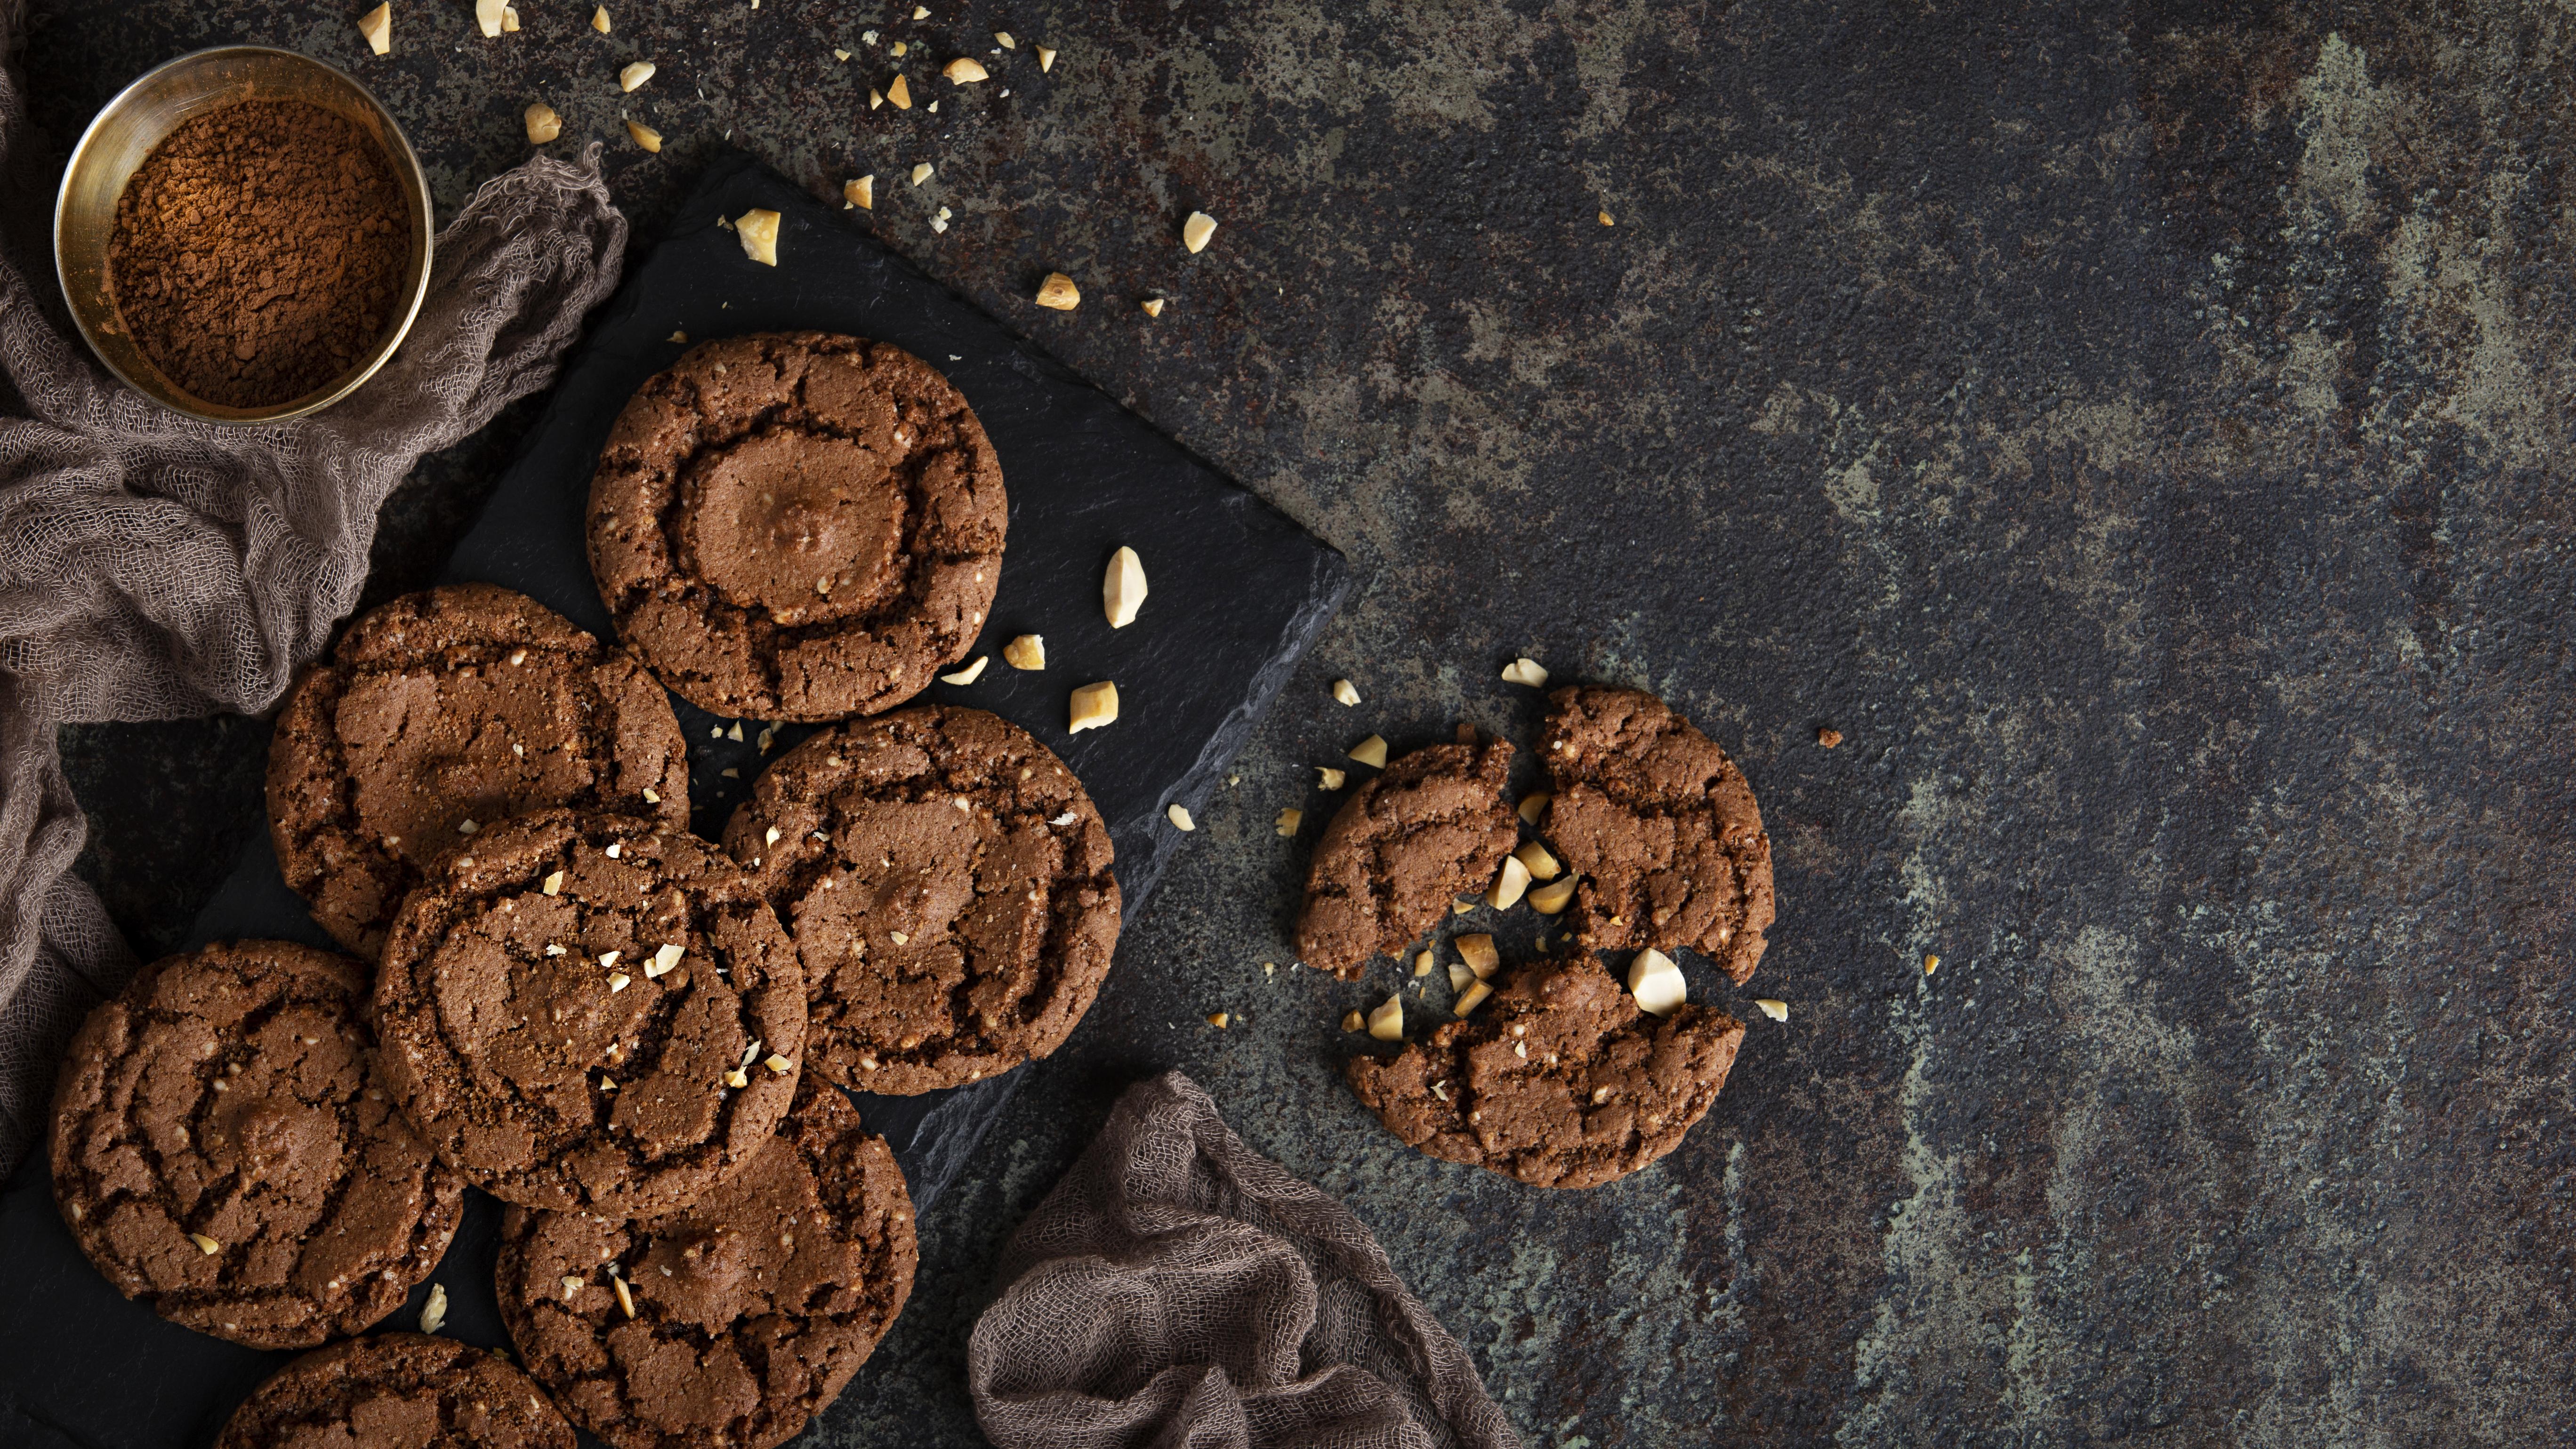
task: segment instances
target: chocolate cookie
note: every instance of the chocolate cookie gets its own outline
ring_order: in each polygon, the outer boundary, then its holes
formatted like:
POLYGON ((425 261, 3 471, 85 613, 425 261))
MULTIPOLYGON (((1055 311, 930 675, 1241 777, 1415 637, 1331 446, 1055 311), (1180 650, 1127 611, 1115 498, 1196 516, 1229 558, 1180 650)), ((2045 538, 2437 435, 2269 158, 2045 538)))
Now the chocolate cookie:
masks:
POLYGON ((585 1213, 508 1210, 495 1282, 510 1334, 529 1370, 582 1426, 617 1449, 764 1448, 786 1441, 836 1398, 905 1306, 918 1259, 910 1199, 889 1146, 862 1128, 858 1112, 837 1088, 809 1079, 781 1127, 742 1172, 687 1210, 654 1220, 621 1222, 585 1213))
POLYGON ((889 344, 823 333, 777 333, 703 342, 639 388, 616 422, 593 476, 588 523, 593 570, 623 641, 681 696, 720 714, 820 722, 887 710, 923 690, 938 667, 962 657, 980 631, 999 580, 1008 512, 999 460, 965 398, 927 363, 889 344))
POLYGON ((1753 974, 1775 913, 1770 844, 1750 785, 1724 751, 1658 698, 1637 690, 1576 686, 1551 693, 1544 759, 1554 785, 1544 829, 1580 882, 1564 920, 1577 942, 1592 949, 1693 949, 1712 959, 1739 985, 1753 974))
POLYGON ((963 707, 921 706, 817 734, 770 765, 724 831, 727 849, 755 871, 803 953, 809 994, 808 1063, 835 1081, 876 1093, 910 1094, 976 1080, 1054 1051, 1087 1011, 1109 969, 1119 928, 1121 899, 1107 830, 1076 777, 1037 739, 996 715, 963 707))
POLYGON ((273 739, 266 787, 271 829, 280 871, 337 941, 372 958, 405 894, 436 864, 471 843, 475 831, 514 815, 552 806, 657 817, 684 827, 688 806, 686 749, 666 694, 632 659, 522 595, 489 584, 466 584, 405 596, 372 611, 349 628, 330 659, 307 670, 285 702, 273 739))
POLYGON ((1710 1107, 1725 1082, 1745 1030, 1741 1023, 1708 1007, 1684 1003, 1662 1020, 1643 1014, 1631 996, 1588 955, 1525 969, 1474 1017, 1442 1025, 1395 1057, 1355 1056, 1344 1068, 1356 1094, 1400 1139, 1432 1156, 1485 1168, 1535 1185, 1568 1188, 1595 1187, 1642 1168, 1673 1150, 1710 1107))
POLYGON ((49 1151, 58 1205, 77 1243, 118 1289, 174 1322, 256 1348, 302 1348, 357 1331, 392 1312, 439 1261, 460 1219, 464 1183, 370 1085, 365 966, 294 942, 251 941, 210 946, 147 965, 120 994, 93 1010, 74 1038, 58 1078, 49 1151))
POLYGON ((772 1131, 794 1093, 805 1025, 804 983, 793 945, 751 878, 703 840, 644 820, 557 810, 521 817, 484 832, 409 898, 390 932, 375 989, 385 1086, 440 1155, 498 1198, 528 1206, 646 1217, 685 1206, 740 1169, 772 1131))
POLYGON ((266 1380, 231 1416, 213 1449, 575 1449, 574 1430, 531 1381, 499 1355, 449 1339, 409 1333, 389 1333, 352 1340, 297 1358, 266 1380))
POLYGON ((1303 909, 1296 925, 1296 945, 1304 964, 1355 980, 1372 955, 1399 953, 1433 926, 1459 895, 1484 892, 1519 838, 1512 808, 1502 793, 1513 751, 1509 743, 1491 738, 1480 744, 1473 726, 1460 725, 1457 744, 1423 748, 1396 759, 1376 778, 1359 787, 1331 819, 1313 852, 1303 909))

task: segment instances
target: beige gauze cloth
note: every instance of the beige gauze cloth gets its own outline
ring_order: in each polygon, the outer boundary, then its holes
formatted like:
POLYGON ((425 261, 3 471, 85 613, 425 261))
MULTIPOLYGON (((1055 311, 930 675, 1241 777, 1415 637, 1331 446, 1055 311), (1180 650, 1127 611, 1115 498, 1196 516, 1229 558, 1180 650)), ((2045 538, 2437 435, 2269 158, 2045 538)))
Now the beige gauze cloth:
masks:
POLYGON ((1367 1228, 1338 1201, 1249 1149, 1222 1121, 1210 1096, 1186 1076, 1172 1071, 1126 1091, 1098 1137, 1012 1238, 1000 1268, 1002 1290, 970 1336, 967 1376, 982 1429, 999 1449, 1510 1449, 1519 1443, 1461 1345, 1408 1290, 1367 1228))
MULTIPOLYGON (((12 1170, 45 1123, 60 1046, 90 1007, 119 988, 136 963, 92 890, 69 871, 86 832, 55 747, 59 724, 261 711, 271 705, 359 599, 379 506, 421 455, 462 440, 514 399, 548 385, 588 311, 616 286, 627 232, 598 172, 596 144, 575 164, 539 157, 483 185, 436 239, 429 294, 403 346, 378 375, 345 401, 306 420, 230 428, 182 419, 116 381, 58 321, 60 297, 35 219, 50 216, 54 176, 27 118, 22 76, 0 72, 0 207, 12 224, 0 267, 0 367, 16 396, 0 401, 0 1174, 12 1170)), ((0 52, 17 43, 20 7, 0 0, 0 52)))

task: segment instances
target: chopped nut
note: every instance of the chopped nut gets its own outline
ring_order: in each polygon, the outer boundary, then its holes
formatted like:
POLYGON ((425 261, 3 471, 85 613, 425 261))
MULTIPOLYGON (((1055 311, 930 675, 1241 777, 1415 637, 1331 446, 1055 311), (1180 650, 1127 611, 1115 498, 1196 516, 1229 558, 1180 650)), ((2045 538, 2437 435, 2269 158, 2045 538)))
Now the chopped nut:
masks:
POLYGON ((748 1085, 748 1074, 743 1068, 737 1067, 726 1072, 722 1079, 724 1085, 736 1089, 745 1089, 748 1085))
POLYGON ((862 209, 873 209, 873 173, 845 183, 844 189, 845 202, 850 206, 862 209))
POLYGON ((502 30, 506 33, 517 33, 521 28, 520 17, 515 7, 505 4, 503 8, 502 30))
POLYGON ((204 1234, 192 1232, 187 1235, 204 1255, 212 1256, 220 1252, 222 1245, 218 1240, 204 1234))
POLYGON ((1302 825, 1303 812, 1300 808, 1283 808, 1276 817, 1276 833, 1283 837, 1294 837, 1302 825))
POLYGON ((544 895, 553 896, 560 894, 565 874, 563 870, 559 869, 548 874, 541 883, 541 890, 544 895))
POLYGON ((883 93, 877 89, 872 87, 869 93, 869 106, 871 110, 881 108, 885 100, 883 93))
POLYGON ((917 21, 929 18, 930 13, 927 7, 916 5, 913 11, 912 18, 917 21))
MULTIPOLYGON (((886 88, 886 98, 899 109, 907 110, 911 108, 912 100, 906 77, 899 73, 886 88)), ((903 52, 903 46, 899 42, 895 48, 895 52, 899 57, 903 52)))
POLYGON ((1353 746, 1349 753, 1349 758, 1373 768, 1383 768, 1387 762, 1388 752, 1387 742, 1380 736, 1372 734, 1353 746))
POLYGON ((1418 953, 1413 964, 1413 975, 1418 978, 1430 975, 1436 963, 1436 953, 1432 950, 1427 949, 1418 953))
POLYGON ((1194 832, 1195 824, 1188 810, 1176 802, 1167 807, 1166 816, 1175 827, 1182 832, 1194 832))
POLYGON ((480 827, 477 821, 468 818, 460 821, 457 827, 458 833, 462 835, 471 835, 477 832, 480 827))
POLYGON ((1776 1022, 1785 1022, 1788 1017, 1789 1006, 1784 1000, 1765 998, 1756 1000, 1755 1004, 1763 1014, 1776 1022))
POLYGON ((1051 71, 1052 64, 1058 53, 1055 49, 1043 46, 1037 46, 1036 53, 1042 73, 1051 71))
POLYGON ((1489 905, 1498 910, 1507 910, 1518 904, 1531 884, 1531 873, 1516 854, 1505 858, 1496 878, 1485 897, 1489 905))
POLYGON ((1206 1020, 1211 1027, 1222 1030, 1228 1025, 1229 1017, 1228 1013, 1221 1011, 1207 1015, 1206 1020))
POLYGON ((568 1299, 576 1296, 583 1286, 583 1281, 579 1277, 565 1276, 562 1280, 562 1286, 563 1296, 568 1299))
POLYGON ((984 81, 989 77, 986 69, 978 62, 970 57, 959 56, 946 64, 941 73, 954 87, 984 81))
POLYGON ((1548 671, 1534 661, 1526 657, 1520 657, 1504 667, 1501 677, 1504 682, 1526 685, 1535 688, 1545 688, 1549 678, 1548 671))
POLYGON ((1816 740, 1819 746, 1825 749, 1834 749, 1842 742, 1843 736, 1839 730, 1831 727, 1821 727, 1817 732, 1816 740))
POLYGON ((773 1053, 764 1058, 762 1063, 774 1074, 784 1075, 794 1069, 794 1063, 782 1055, 773 1053))
POLYGON ((891 931, 888 936, 895 945, 901 946, 909 944, 910 937, 908 933, 900 931, 891 931))
POLYGON ((612 972, 606 977, 607 984, 612 994, 622 992, 631 982, 631 978, 628 974, 621 972, 612 972))
POLYGON ((1450 1101, 1446 1089, 1446 1081, 1444 1079, 1430 1083, 1428 1089, 1439 1101, 1446 1102, 1450 1101))
POLYGON ((915 165, 909 173, 909 181, 912 186, 917 187, 922 184, 934 174, 935 168, 932 163, 923 162, 915 165))
POLYGON ((1476 979, 1474 974, 1464 963, 1453 963, 1448 964, 1447 973, 1453 991, 1464 992, 1476 979))
POLYGON ((666 943, 657 948, 654 958, 644 968, 647 979, 656 979, 674 969, 684 957, 686 951, 680 944, 666 943))
POLYGON ((617 859, 622 857, 622 843, 612 843, 605 848, 604 853, 609 859, 617 859))
POLYGON ((1331 686, 1331 694, 1338 702, 1347 707, 1354 707, 1361 703, 1361 697, 1354 684, 1349 679, 1336 679, 1331 686))
POLYGON ((1481 896, 1461 896, 1453 899, 1452 915, 1465 915, 1483 904, 1481 896))
POLYGON ((781 217, 777 211, 768 209, 753 209, 744 213, 735 223, 741 245, 746 255, 756 262, 774 267, 777 263, 777 242, 781 217))
POLYGON ((1190 253, 1196 254, 1203 250, 1217 229, 1216 220, 1204 212, 1194 211, 1184 222, 1181 233, 1182 243, 1190 253))
POLYGON ((1390 995, 1382 1005, 1368 1014, 1367 1025, 1369 1033, 1373 1038, 1384 1041, 1397 1041, 1403 1038, 1403 1011, 1401 995, 1390 995))
POLYGON ((390 53, 390 4, 389 0, 358 18, 358 26, 374 54, 381 56, 390 53))
POLYGON ((1072 694, 1069 733, 1104 726, 1118 719, 1119 705, 1118 694, 1114 682, 1103 681, 1079 687, 1072 694))
POLYGON ((475 8, 477 25, 482 35, 487 38, 496 38, 502 33, 503 15, 506 0, 476 0, 475 8))
POLYGON ((1016 669, 1027 671, 1043 670, 1046 664, 1043 637, 1037 634, 1025 634, 1014 638, 1004 646, 1003 655, 1006 662, 1016 669))
POLYGON ((1517 809, 1518 817, 1524 822, 1536 827, 1553 797, 1547 792, 1535 792, 1523 798, 1517 809))
POLYGON ((937 676, 941 682, 961 686, 973 684, 981 675, 989 662, 990 655, 979 655, 969 664, 960 670, 937 676))
POLYGON ((897 58, 905 57, 908 53, 908 43, 903 41, 895 41, 890 49, 892 55, 897 58))
POLYGON ((1356 1010, 1348 1011, 1342 1021, 1342 1026, 1345 1031, 1356 1032, 1364 1029, 1365 1023, 1361 1013, 1356 1010))
POLYGON ((851 52, 843 48, 836 47, 832 50, 837 61, 845 62, 850 59, 851 52))
POLYGON ((1060 272, 1052 272, 1044 280, 1035 298, 1038 305, 1054 310, 1071 311, 1079 305, 1080 290, 1068 276, 1060 272))
POLYGON ((437 1334, 444 1325, 448 1308, 448 1296, 443 1285, 433 1284, 418 1320, 419 1332, 428 1335, 437 1334))
POLYGON ((618 1304, 627 1318, 631 1319, 636 1316, 636 1311, 629 1287, 623 1278, 612 1273, 611 1281, 618 1304))
POLYGON ((1103 587, 1104 609, 1111 628, 1122 628, 1133 622, 1148 593, 1147 583, 1140 559, 1133 548, 1121 545, 1113 554, 1104 576, 1103 587))
POLYGON ((603 4, 596 8, 591 23, 593 30, 603 34, 610 33, 612 27, 610 15, 603 4))
POLYGON ((1687 983, 1673 960, 1651 947, 1640 951, 1632 961, 1628 974, 1628 985, 1640 1008, 1648 1013, 1659 1017, 1668 1015, 1687 998, 1687 983))
POLYGON ((660 803, 662 798, 658 791, 650 787, 645 787, 642 792, 643 799, 648 803, 655 804, 660 803))
POLYGON ((1932 974, 1938 969, 1941 959, 1937 954, 1926 954, 1923 958, 1922 972, 1928 976, 1932 974))
POLYGON ((639 121, 628 119, 625 124, 631 138, 643 149, 649 153, 658 153, 662 145, 662 138, 659 132, 639 121))
POLYGON ((1452 1009, 1455 1014, 1462 1017, 1471 1014, 1492 994, 1493 988, 1486 981, 1478 980, 1468 987, 1459 997, 1452 1009))
POLYGON ((1615 221, 1611 213, 1606 210, 1601 210, 1598 214, 1599 223, 1605 227, 1615 225, 1615 221))
POLYGON ((1544 882, 1555 880, 1561 871, 1561 865, 1539 842, 1531 841, 1518 847, 1512 854, 1524 867, 1533 881, 1544 882))
POLYGON ((619 74, 619 83, 622 91, 631 93, 649 80, 657 72, 657 66, 652 61, 636 61, 624 67, 619 74))
POLYGON ((1491 934, 1475 934, 1457 937, 1453 943, 1472 972, 1480 981, 1489 979, 1499 967, 1500 959, 1491 934))
POLYGON ((1016 42, 1013 36, 1008 31, 996 31, 993 37, 999 46, 1005 49, 1016 49, 1016 42))
POLYGON ((541 101, 530 104, 523 113, 525 131, 530 144, 541 145, 557 140, 561 131, 561 119, 552 107, 541 101))
POLYGON ((1316 767, 1318 771, 1320 788, 1326 791, 1337 791, 1342 789, 1347 779, 1347 771, 1332 767, 1316 767))
POLYGON ((1526 898, 1535 911, 1543 915, 1554 915, 1563 911, 1570 902, 1577 886, 1577 878, 1566 876, 1551 883, 1532 889, 1526 898))

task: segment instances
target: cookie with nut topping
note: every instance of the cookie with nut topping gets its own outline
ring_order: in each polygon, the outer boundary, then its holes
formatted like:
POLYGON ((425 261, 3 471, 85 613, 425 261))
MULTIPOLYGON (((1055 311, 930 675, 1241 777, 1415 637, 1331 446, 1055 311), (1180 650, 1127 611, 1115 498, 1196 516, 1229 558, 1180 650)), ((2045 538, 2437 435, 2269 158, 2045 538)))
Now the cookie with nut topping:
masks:
POLYGON ((968 708, 929 704, 816 734, 768 766, 724 830, 726 849, 754 871, 799 945, 809 991, 808 1063, 835 1082, 876 1093, 909 1094, 975 1081, 1054 1051, 1088 1010, 1109 970, 1119 930, 1121 898, 1108 831, 1077 777, 1037 739, 999 716, 968 708))
POLYGON ((1394 759, 1336 811, 1315 848, 1295 937, 1302 962, 1345 979, 1357 979, 1371 957, 1399 953, 1430 930, 1460 896, 1484 892, 1519 837, 1515 817, 1503 791, 1514 749, 1507 741, 1480 737, 1471 725, 1460 725, 1457 743, 1423 748, 1394 759))
POLYGON ((495 1197, 525 1206, 630 1217, 685 1207, 740 1170, 772 1132, 793 1094, 805 1040, 805 987, 794 947, 752 878, 704 840, 649 820, 556 810, 518 818, 486 831, 407 900, 388 936, 374 994, 385 1087, 438 1154, 495 1197))
POLYGON ((323 1446, 400 1446, 404 1449, 575 1449, 574 1430, 531 1380, 494 1352, 445 1338, 409 1333, 390 1333, 351 1340, 296 1358, 265 1381, 234 1411, 213 1449, 318 1449, 323 1446))
POLYGON ((465 1179, 435 1155, 369 1079, 376 1042, 367 1022, 367 968, 350 958, 289 942, 249 941, 211 945, 145 966, 119 995, 94 1008, 75 1036, 59 1074, 49 1148, 57 1204, 76 1243, 120 1291, 175 1323, 264 1350, 302 1348, 359 1331, 393 1311, 437 1265, 460 1220, 465 1179))
POLYGON ((835 1399, 893 1323, 908 1298, 918 1258, 911 1203, 893 1153, 837 1088, 809 1078, 778 1130, 743 1171, 684 1211, 649 1220, 620 1221, 588 1213, 510 1209, 503 1219, 495 1285, 511 1337, 529 1371, 578 1423, 616 1449, 717 1445, 765 1449, 792 1437, 835 1399))
POLYGON ((882 712, 921 692, 937 669, 962 657, 982 627, 999 579, 1009 509, 998 457, 965 397, 928 363, 885 342, 801 331, 702 342, 640 387, 617 419, 594 472, 588 511, 590 561, 621 638, 673 691, 716 714, 817 722, 882 712))

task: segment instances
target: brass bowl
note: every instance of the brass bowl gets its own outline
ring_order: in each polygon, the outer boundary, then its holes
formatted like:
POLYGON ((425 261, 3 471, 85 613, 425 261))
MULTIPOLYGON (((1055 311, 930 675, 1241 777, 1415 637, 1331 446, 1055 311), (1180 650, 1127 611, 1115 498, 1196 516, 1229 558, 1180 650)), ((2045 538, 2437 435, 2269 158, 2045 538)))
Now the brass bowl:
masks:
POLYGON ((341 400, 367 381, 399 347, 418 313, 427 289, 432 251, 432 206, 424 173, 406 138, 388 112, 355 80, 330 65, 283 49, 227 45, 174 58, 136 80, 101 109, 72 152, 53 215, 57 274, 71 314, 88 345, 117 377, 171 410, 204 421, 232 424, 265 423, 307 415, 341 400), (348 119, 377 141, 395 169, 407 208, 408 253, 395 322, 353 367, 322 387, 297 398, 258 408, 233 408, 194 397, 168 378, 127 335, 109 288, 107 261, 118 196, 155 147, 183 122, 211 109, 248 99, 294 99, 316 104, 348 119))

